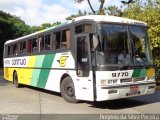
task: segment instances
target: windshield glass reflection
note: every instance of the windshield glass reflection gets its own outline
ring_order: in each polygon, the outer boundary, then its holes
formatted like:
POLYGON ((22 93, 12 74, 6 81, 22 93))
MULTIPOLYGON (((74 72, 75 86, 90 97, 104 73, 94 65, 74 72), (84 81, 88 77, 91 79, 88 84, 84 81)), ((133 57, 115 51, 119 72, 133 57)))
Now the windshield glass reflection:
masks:
POLYGON ((98 65, 103 66, 105 65, 110 66, 117 66, 122 65, 120 66, 135 65, 140 65, 152 64, 151 49, 150 51, 147 35, 146 28, 144 27, 138 27, 122 25, 101 24, 100 25, 99 23, 98 30, 100 31, 100 35, 97 55, 97 61, 98 65))

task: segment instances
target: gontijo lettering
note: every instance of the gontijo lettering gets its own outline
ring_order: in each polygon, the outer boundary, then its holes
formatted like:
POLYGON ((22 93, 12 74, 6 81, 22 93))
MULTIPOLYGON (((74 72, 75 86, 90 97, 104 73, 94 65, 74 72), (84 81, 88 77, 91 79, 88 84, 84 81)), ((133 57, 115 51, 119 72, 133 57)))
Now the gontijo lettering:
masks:
POLYGON ((12 65, 26 65, 26 59, 12 59, 12 65))

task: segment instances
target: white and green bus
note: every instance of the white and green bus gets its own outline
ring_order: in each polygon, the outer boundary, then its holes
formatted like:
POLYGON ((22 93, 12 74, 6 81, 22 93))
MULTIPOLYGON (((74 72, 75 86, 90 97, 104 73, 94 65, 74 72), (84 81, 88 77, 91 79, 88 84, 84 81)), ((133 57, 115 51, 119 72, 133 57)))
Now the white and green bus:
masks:
POLYGON ((78 100, 95 101, 102 101, 150 94, 154 93, 156 84, 155 81, 155 73, 149 40, 147 34, 147 24, 143 22, 119 17, 100 15, 93 15, 89 16, 84 16, 76 18, 66 23, 53 27, 13 40, 7 41, 4 46, 4 78, 14 83, 16 87, 18 87, 23 84, 40 88, 61 93, 62 97, 69 102, 78 102, 78 100), (126 54, 128 59, 125 59, 124 53, 126 54))

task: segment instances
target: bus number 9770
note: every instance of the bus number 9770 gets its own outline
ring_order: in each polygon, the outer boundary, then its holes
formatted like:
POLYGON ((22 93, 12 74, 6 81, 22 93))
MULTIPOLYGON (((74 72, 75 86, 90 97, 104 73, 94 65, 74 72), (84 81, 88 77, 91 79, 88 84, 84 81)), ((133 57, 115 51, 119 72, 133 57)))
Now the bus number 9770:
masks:
POLYGON ((115 72, 117 73, 112 73, 112 77, 128 77, 129 75, 129 73, 127 72, 115 72))

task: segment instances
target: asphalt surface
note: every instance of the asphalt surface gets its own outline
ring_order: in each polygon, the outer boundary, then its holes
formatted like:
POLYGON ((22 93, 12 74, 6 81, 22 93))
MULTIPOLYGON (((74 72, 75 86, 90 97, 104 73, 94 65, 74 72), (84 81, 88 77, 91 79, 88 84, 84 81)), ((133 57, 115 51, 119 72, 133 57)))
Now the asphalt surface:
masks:
MULTIPOLYGON (((84 101, 82 101, 76 104, 71 103, 67 103, 61 96, 59 93, 57 93, 40 89, 27 86, 24 86, 20 88, 15 88, 13 84, 10 82, 4 80, 3 77, 3 73, 4 72, 0 71, 0 115, 1 113, 0 120, 5 120, 4 117, 11 117, 19 120, 23 119, 27 120, 31 119, 42 120, 46 120, 55 119, 60 120, 64 119, 73 120, 97 119, 95 120, 105 119, 109 120, 108 115, 112 114, 116 115, 117 114, 123 115, 127 114, 132 115, 137 115, 149 114, 158 115, 154 118, 156 119, 160 118, 160 91, 156 91, 155 94, 130 98, 124 99, 114 100, 102 102, 95 103, 84 101), (108 116, 103 116, 106 115, 108 116)), ((138 116, 136 117, 133 116, 136 119, 138 119, 138 116)), ((132 117, 132 116, 128 116, 129 118, 132 117)))

